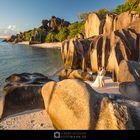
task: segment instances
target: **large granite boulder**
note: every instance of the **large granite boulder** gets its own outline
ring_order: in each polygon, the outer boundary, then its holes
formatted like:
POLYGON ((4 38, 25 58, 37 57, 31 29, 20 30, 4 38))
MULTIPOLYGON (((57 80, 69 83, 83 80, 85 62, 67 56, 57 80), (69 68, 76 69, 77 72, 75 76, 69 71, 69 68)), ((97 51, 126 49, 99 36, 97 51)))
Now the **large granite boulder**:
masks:
POLYGON ((135 13, 137 12, 132 11, 128 12, 130 11, 126 12, 125 12, 117 16, 114 21, 114 31, 117 30, 119 30, 123 28, 127 28, 129 25, 130 24, 136 20, 140 18, 140 14, 135 13))
POLYGON ((67 69, 69 70, 65 69, 61 71, 59 75, 59 76, 61 80, 64 79, 79 79, 85 81, 93 81, 93 77, 92 74, 91 74, 87 72, 85 72, 81 70, 77 70, 67 69))
POLYGON ((45 107, 56 129, 63 130, 119 130, 140 129, 140 109, 137 107, 140 107, 140 103, 132 101, 119 95, 116 95, 100 94, 96 92, 87 84, 79 80, 65 80, 57 83, 55 82, 50 82, 43 86, 42 90, 42 94, 44 101, 45 107))
POLYGON ((44 29, 47 31, 49 31, 50 30, 49 25, 49 20, 45 19, 47 20, 42 20, 42 26, 39 28, 44 29))
POLYGON ((67 69, 81 69, 86 71, 87 68, 90 68, 90 58, 88 53, 90 52, 88 51, 90 46, 90 42, 92 41, 85 39, 86 40, 82 39, 69 39, 71 40, 67 40, 63 42, 61 50, 62 58, 63 61, 66 68, 67 69))
POLYGON ((41 94, 41 89, 44 84, 50 81, 52 81, 47 77, 41 74, 36 73, 32 74, 27 73, 23 73, 21 74, 14 74, 7 78, 5 81, 4 88, 3 86, 2 92, 0 95, 0 116, 4 117, 8 115, 14 114, 18 112, 26 110, 35 109, 44 108, 44 105, 41 94))
POLYGON ((105 68, 107 71, 112 73, 112 77, 114 81, 117 81, 117 77, 119 68, 119 64, 123 59, 128 60, 130 56, 130 52, 128 47, 126 46, 125 42, 121 40, 118 36, 117 37, 113 31, 112 34, 109 36, 104 35, 100 35, 98 36, 93 39, 89 49, 91 64, 91 68, 93 73, 98 71, 98 68, 101 67, 105 67, 105 68))
POLYGON ((140 101, 140 63, 133 61, 127 61, 123 60, 120 64, 119 69, 119 74, 118 79, 120 92, 125 96, 137 101, 140 101))
POLYGON ((89 14, 88 18, 85 24, 85 34, 86 38, 88 38, 98 35, 102 33, 102 27, 103 29, 102 24, 102 17, 101 17, 96 13, 92 13, 90 14, 89 14))
POLYGON ((113 32, 111 31, 114 31, 114 20, 116 16, 115 14, 108 13, 105 18, 105 22, 103 28, 103 34, 109 35, 113 32))
POLYGON ((70 22, 66 21, 63 19, 57 18, 59 17, 52 16, 49 22, 50 31, 53 32, 59 32, 57 31, 63 27, 68 27, 70 24, 70 22))
POLYGON ((112 77, 114 81, 118 81, 118 77, 119 65, 122 60, 131 60, 138 61, 140 54, 139 56, 140 36, 136 33, 134 32, 130 29, 121 29, 123 30, 118 30, 113 32, 110 34, 104 34, 96 36, 93 38, 89 40, 85 39, 73 39, 65 41, 64 42, 62 46, 61 55, 62 53, 62 59, 67 70, 68 69, 81 69, 86 72, 88 68, 91 69, 93 73, 97 72, 99 67, 105 67, 107 71, 112 73, 112 77))
POLYGON ((56 32, 57 32, 58 28, 58 26, 62 25, 61 24, 61 20, 56 18, 55 16, 52 16, 50 20, 49 26, 51 29, 51 31, 56 32))
POLYGON ((103 17, 99 16, 97 13, 93 13, 89 14, 88 18, 85 24, 85 34, 86 38, 89 38, 102 34, 110 35, 113 31, 120 30, 126 28, 133 28, 137 29, 137 32, 139 32, 139 23, 138 25, 139 21, 138 21, 140 18, 140 14, 133 11, 129 12, 126 12, 122 13, 119 15, 113 14, 115 13, 109 13, 105 15, 107 16, 103 17))
POLYGON ((140 25, 139 27, 140 23, 140 18, 137 19, 133 22, 128 25, 128 28, 133 29, 136 33, 140 34, 140 25))
POLYGON ((139 39, 140 41, 140 36, 131 29, 121 29, 123 30, 118 30, 114 32, 116 36, 117 36, 124 42, 125 42, 126 45, 130 52, 130 55, 129 60, 131 60, 138 61, 139 57, 139 51, 140 43, 139 39))
POLYGON ((4 95, 3 96, 0 90, 0 120, 2 118, 4 107, 5 98, 4 95))

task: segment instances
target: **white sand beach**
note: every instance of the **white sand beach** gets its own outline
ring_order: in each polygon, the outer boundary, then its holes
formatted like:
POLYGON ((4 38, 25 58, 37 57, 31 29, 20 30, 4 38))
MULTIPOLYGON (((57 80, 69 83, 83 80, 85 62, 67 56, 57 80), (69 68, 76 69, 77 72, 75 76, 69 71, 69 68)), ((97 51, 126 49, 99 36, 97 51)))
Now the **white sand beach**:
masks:
POLYGON ((29 41, 23 41, 25 42, 20 42, 17 44, 22 45, 28 45, 32 47, 41 48, 61 48, 62 47, 62 43, 61 42, 47 43, 37 44, 29 45, 29 41))

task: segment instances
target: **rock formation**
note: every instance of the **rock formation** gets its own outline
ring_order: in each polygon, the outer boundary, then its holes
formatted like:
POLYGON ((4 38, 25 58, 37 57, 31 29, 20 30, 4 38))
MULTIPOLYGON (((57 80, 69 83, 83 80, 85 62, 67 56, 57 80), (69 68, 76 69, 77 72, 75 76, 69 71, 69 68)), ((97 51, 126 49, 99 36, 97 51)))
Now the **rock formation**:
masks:
POLYGON ((120 92, 125 96, 130 98, 136 101, 140 101, 140 63, 133 61, 127 61, 123 60, 120 64, 119 69, 119 74, 118 79, 120 92))
POLYGON ((140 25, 139 27, 140 23, 140 18, 137 19, 133 22, 128 25, 128 28, 132 29, 133 31, 139 34, 140 34, 140 25))
POLYGON ((65 69, 61 71, 59 75, 60 79, 60 80, 65 79, 79 79, 85 81, 93 81, 93 76, 90 74, 86 72, 84 72, 81 70, 75 70, 69 69, 65 69))
POLYGON ((122 31, 118 31, 112 32, 112 34, 108 36, 103 34, 104 35, 100 35, 94 38, 90 46, 89 53, 90 53, 91 67, 93 72, 95 72, 97 71, 99 67, 105 67, 107 71, 108 71, 112 72, 115 82, 117 79, 117 78, 119 67, 121 60, 133 60, 138 61, 139 55, 139 48, 140 44, 138 40, 140 40, 139 36, 131 31, 132 30, 125 30, 123 29, 122 31))
POLYGON ((140 36, 136 33, 134 32, 130 29, 121 29, 123 30, 118 30, 113 32, 109 35, 104 34, 96 36, 93 38, 89 40, 73 39, 65 41, 62 46, 62 51, 61 51, 64 64, 65 64, 66 69, 81 69, 85 71, 89 68, 91 69, 93 73, 97 72, 98 68, 101 67, 105 67, 107 71, 112 73, 112 77, 114 81, 117 81, 119 66, 120 62, 123 60, 131 60, 138 61, 139 57, 140 57, 139 53, 140 41, 140 36))
POLYGON ((17 40, 17 36, 15 35, 13 35, 9 38, 2 41, 5 42, 14 42, 15 40, 16 38, 17 40))
POLYGON ((71 40, 67 40, 63 42, 61 50, 62 58, 63 61, 66 68, 67 69, 83 69, 81 70, 86 71, 87 68, 90 68, 90 58, 88 52, 89 54, 88 50, 90 46, 90 42, 91 42, 90 40, 72 39, 71 40))
POLYGON ((104 18, 100 17, 97 13, 92 13, 89 15, 85 25, 85 34, 86 38, 90 38, 95 36, 98 35, 103 34, 110 35, 113 31, 120 30, 124 28, 128 28, 130 26, 134 24, 132 23, 136 21, 140 18, 140 14, 135 13, 137 12, 130 11, 132 12, 125 12, 119 15, 118 15, 111 13, 107 14, 104 18))
POLYGON ((58 33, 61 28, 64 27, 68 27, 70 24, 70 22, 66 21, 63 19, 57 18, 59 17, 52 16, 50 20, 45 19, 41 21, 41 26, 38 28, 34 28, 36 29, 31 30, 18 34, 15 36, 11 36, 11 38, 7 40, 3 40, 6 42, 11 42, 16 43, 24 41, 30 41, 29 45, 30 44, 39 44, 44 42, 45 41, 45 37, 51 32, 58 33), (27 33, 27 37, 26 39, 26 35, 27 33))
POLYGON ((102 22, 102 18, 96 13, 93 13, 89 14, 88 18, 85 24, 85 34, 86 38, 88 38, 93 37, 102 33, 102 26, 101 28, 102 22))
POLYGON ((46 30, 47 33, 50 29, 49 25, 48 27, 49 21, 50 20, 45 19, 47 20, 42 20, 42 26, 39 28, 44 29, 46 30))
POLYGON ((119 95, 116 95, 100 94, 94 91, 90 86, 83 82, 79 80, 65 80, 57 83, 55 82, 50 82, 43 86, 42 90, 42 94, 44 101, 45 107, 55 127, 60 130, 129 130, 140 129, 140 103, 132 101, 119 95))
POLYGON ((40 95, 42 86, 46 83, 53 80, 47 79, 49 78, 41 74, 36 73, 32 74, 26 73, 22 73, 24 74, 14 74, 9 77, 5 80, 5 84, 3 88, 2 93, 0 96, 0 116, 4 117, 11 114, 16 113, 22 110, 22 111, 27 110, 39 108, 44 108, 44 106, 42 98, 40 95))
POLYGON ((63 43, 62 52, 62 57, 66 68, 75 69, 81 69, 85 71, 89 68, 91 69, 93 73, 97 72, 98 68, 101 67, 105 67, 107 71, 112 73, 112 77, 114 81, 118 81, 118 77, 119 65, 122 60, 127 60, 140 61, 140 31, 139 24, 140 14, 137 14, 133 12, 126 12, 116 16, 118 15, 112 14, 110 13, 106 15, 104 19, 100 17, 99 16, 99 15, 95 13, 91 13, 88 18, 85 25, 85 36, 91 39, 85 40, 73 40, 68 40, 63 43), (83 46, 83 42, 88 42, 84 45, 83 46))
POLYGON ((114 20, 116 16, 117 15, 113 14, 110 13, 106 15, 104 24, 103 29, 103 34, 109 35, 113 32, 111 31, 114 31, 114 20))
POLYGON ((128 27, 129 25, 130 24, 136 20, 140 18, 140 14, 136 14, 138 13, 131 11, 132 12, 127 11, 129 12, 125 12, 117 16, 114 21, 114 32, 116 30, 120 30, 120 29, 128 27))
POLYGON ((52 32, 57 32, 60 28, 64 27, 68 27, 70 24, 70 22, 66 21, 63 19, 57 18, 59 17, 52 16, 49 22, 49 26, 52 32))

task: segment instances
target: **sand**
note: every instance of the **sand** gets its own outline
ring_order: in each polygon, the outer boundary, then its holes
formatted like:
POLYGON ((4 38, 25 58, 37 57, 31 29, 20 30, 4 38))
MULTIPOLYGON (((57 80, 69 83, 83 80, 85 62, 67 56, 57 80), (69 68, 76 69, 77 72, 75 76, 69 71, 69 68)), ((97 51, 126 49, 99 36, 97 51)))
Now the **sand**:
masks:
MULTIPOLYGON (((113 80, 109 77, 105 77, 105 87, 101 88, 97 88, 93 87, 95 88, 92 87, 94 90, 100 93, 104 93, 115 94, 120 94, 119 88, 119 84, 117 82, 113 82, 113 80)), ((93 82, 87 81, 85 82, 87 83, 91 86, 93 82)))
POLYGON ((29 41, 25 41, 21 42, 17 43, 17 44, 22 45, 29 45, 29 41))
POLYGON ((62 44, 61 42, 47 43, 36 44, 30 45, 29 44, 29 41, 23 41, 25 42, 20 42, 17 44, 22 45, 28 45, 31 47, 42 48, 61 48, 62 44))
MULTIPOLYGON (((49 116, 45 110, 31 110, 29 111, 23 112, 19 114, 15 114, 11 116, 9 116, 0 121, 0 130, 54 130, 54 128, 50 119, 49 116)), ((118 83, 114 83, 111 78, 106 77, 105 80, 105 87, 103 88, 92 88, 96 91, 102 94, 103 93, 116 94, 120 94, 119 90, 119 86, 118 83)), ((93 82, 86 81, 90 86, 92 83, 93 82)))
POLYGON ((0 130, 54 130, 53 124, 52 123, 46 111, 44 110, 31 110, 33 111, 28 111, 20 113, 21 114, 16 114, 12 116, 10 116, 6 118, 0 122, 0 130))

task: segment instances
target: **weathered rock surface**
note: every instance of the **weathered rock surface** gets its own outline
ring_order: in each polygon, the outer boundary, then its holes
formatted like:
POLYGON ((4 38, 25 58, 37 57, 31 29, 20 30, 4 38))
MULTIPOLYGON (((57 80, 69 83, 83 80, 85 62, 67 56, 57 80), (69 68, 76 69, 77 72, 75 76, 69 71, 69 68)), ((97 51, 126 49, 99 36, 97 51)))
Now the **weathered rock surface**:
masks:
POLYGON ((108 14, 107 14, 105 18, 105 22, 103 28, 103 34, 109 35, 113 32, 111 31, 114 31, 114 20, 116 16, 116 15, 110 13, 108 14))
POLYGON ((96 13, 93 13, 89 14, 89 15, 85 25, 85 34, 86 38, 88 38, 98 35, 102 33, 102 26, 101 28, 102 23, 100 22, 102 22, 102 18, 96 13))
POLYGON ((60 79, 79 79, 85 81, 93 81, 93 76, 90 74, 86 72, 84 72, 81 70, 77 70, 67 69, 69 70, 65 69, 61 71, 59 75, 60 79))
POLYGON ((117 16, 114 21, 114 31, 117 30, 124 29, 122 28, 127 28, 129 25, 130 24, 136 20, 140 18, 140 14, 135 13, 137 12, 131 11, 132 12, 127 11, 129 12, 125 12, 117 16))
MULTIPOLYGON (((93 73, 97 72, 97 71, 99 67, 105 67, 107 71, 112 73, 112 77, 114 81, 118 81, 118 75, 119 65, 122 60, 131 60, 136 61, 140 60, 140 37, 139 33, 137 33, 138 29, 138 25, 134 27, 136 28, 136 30, 129 28, 122 29, 111 32, 113 23, 112 25, 111 23, 114 18, 114 15, 110 14, 108 14, 105 23, 105 27, 106 27, 104 31, 106 33, 99 35, 95 36, 89 40, 78 40, 74 39, 65 41, 63 44, 62 51, 62 56, 66 69, 82 69, 83 71, 87 71, 87 69, 91 69, 93 73)), ((136 21, 138 20, 133 20, 136 21)))
POLYGON ((63 44, 61 52, 64 64, 67 70, 68 69, 82 69, 83 71, 87 71, 87 69, 91 69, 93 73, 97 72, 98 68, 101 67, 105 67, 107 71, 112 73, 112 77, 114 81, 118 81, 118 75, 119 65, 122 60, 133 60, 138 61, 139 57, 140 36, 128 29, 127 30, 123 29, 122 30, 113 32, 109 35, 102 34, 102 35, 97 36, 90 40, 83 40, 73 39, 65 41, 63 44))
POLYGON ((129 51, 127 47, 124 42, 123 43, 119 37, 117 37, 113 32, 110 37, 103 35, 98 36, 92 40, 94 41, 92 42, 89 50, 90 54, 91 66, 92 72, 96 72, 97 71, 99 67, 105 67, 107 71, 112 72, 112 77, 114 81, 117 81, 117 78, 119 66, 120 61, 124 59, 127 60, 129 56, 129 51))
POLYGON ((57 83, 55 82, 50 82, 43 86, 42 90, 42 94, 44 101, 45 107, 52 121, 54 126, 58 129, 63 130, 129 130, 140 129, 140 123, 136 123, 140 121, 140 108, 139 110, 140 105, 139 102, 135 102, 123 97, 119 95, 100 94, 96 92, 87 84, 79 80, 65 80, 57 83))
POLYGON ((76 39, 69 39, 71 40, 67 40, 63 42, 61 50, 62 58, 63 61, 66 68, 67 69, 81 69, 86 71, 88 67, 89 69, 90 67, 90 58, 88 53, 90 52, 88 51, 90 46, 90 42, 92 41, 85 39, 86 40, 82 39, 83 40, 79 39, 80 40, 76 39))
POLYGON ((3 112, 4 108, 4 104, 5 100, 4 94, 3 96, 0 92, 0 120, 2 117, 3 112))
POLYGON ((102 34, 110 35, 113 31, 120 30, 125 28, 132 27, 136 29, 140 28, 138 26, 138 21, 140 18, 140 14, 137 13, 133 11, 130 12, 126 12, 119 14, 121 15, 116 15, 112 13, 107 14, 104 18, 102 18, 96 13, 92 13, 89 15, 85 25, 85 34, 86 38, 89 38, 102 34), (134 21, 134 26, 133 24, 134 21))
POLYGON ((112 78, 117 80, 118 73, 119 67, 121 60, 133 60, 138 61, 139 57, 139 48, 140 44, 138 40, 140 39, 138 35, 128 30, 122 29, 124 30, 112 32, 111 35, 107 36, 105 35, 101 35, 94 38, 92 42, 89 50, 90 54, 90 58, 91 62, 92 71, 95 72, 97 71, 99 67, 105 67, 107 71, 114 73, 116 78, 112 78))
POLYGON ((140 101, 140 63, 133 61, 127 61, 123 60, 120 64, 119 69, 119 73, 118 80, 120 84, 119 85, 120 92, 125 96, 137 101, 140 101))
POLYGON ((36 73, 32 74, 26 73, 22 73, 24 74, 14 74, 9 77, 5 80, 5 85, 3 88, 0 98, 0 116, 4 117, 9 115, 13 114, 29 109, 29 110, 32 109, 44 108, 44 105, 41 94, 41 89, 44 84, 53 80, 47 79, 49 78, 41 74, 36 73))
POLYGON ((57 32, 59 28, 60 29, 62 27, 68 27, 70 24, 70 22, 66 21, 63 20, 65 19, 61 19, 57 17, 53 16, 52 16, 49 22, 49 26, 51 30, 52 31, 57 32))
POLYGON ((140 36, 131 29, 121 29, 123 30, 118 30, 114 32, 116 36, 118 36, 125 44, 129 50, 130 54, 130 57, 127 59, 132 60, 138 61, 139 57, 139 49, 140 43, 139 39, 140 41, 140 36))
POLYGON ((135 32, 140 34, 140 25, 139 27, 140 23, 140 18, 137 19, 133 22, 128 25, 128 28, 133 29, 135 32))

